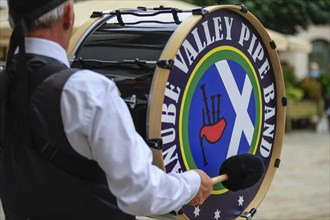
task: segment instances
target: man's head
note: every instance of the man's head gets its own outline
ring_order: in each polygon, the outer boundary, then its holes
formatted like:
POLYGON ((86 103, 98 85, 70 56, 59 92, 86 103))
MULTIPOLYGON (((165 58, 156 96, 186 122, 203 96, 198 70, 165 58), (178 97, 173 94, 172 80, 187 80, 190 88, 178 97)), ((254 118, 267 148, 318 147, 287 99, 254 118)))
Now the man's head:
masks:
POLYGON ((15 28, 20 25, 25 27, 27 36, 38 37, 44 38, 55 41, 59 42, 65 49, 67 46, 69 36, 70 37, 74 19, 73 8, 73 0, 8 0, 9 12, 9 20, 12 27, 15 28))
POLYGON ((54 9, 65 2, 67 0, 12 0, 8 0, 9 11, 9 15, 10 15, 13 27, 18 24, 18 23, 24 19, 28 23, 32 22, 33 21, 43 15, 54 9))

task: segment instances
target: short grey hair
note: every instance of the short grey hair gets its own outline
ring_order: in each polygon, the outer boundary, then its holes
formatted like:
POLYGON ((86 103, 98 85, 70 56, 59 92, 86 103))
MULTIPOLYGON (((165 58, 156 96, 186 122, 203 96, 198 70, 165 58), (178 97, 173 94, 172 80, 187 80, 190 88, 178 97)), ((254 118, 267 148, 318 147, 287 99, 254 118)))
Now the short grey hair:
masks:
MULTIPOLYGON (((48 12, 43 15, 32 22, 31 26, 29 31, 41 28, 48 28, 52 26, 55 23, 63 16, 64 10, 64 5, 66 2, 70 2, 73 4, 74 1, 73 0, 69 0, 67 1, 48 12)), ((9 22, 12 28, 16 27, 14 26, 16 25, 11 17, 9 17, 9 22)))
POLYGON ((43 15, 35 20, 32 24, 31 26, 31 30, 42 28, 48 28, 52 26, 55 23, 63 16, 64 10, 64 3, 62 4, 48 12, 43 15))

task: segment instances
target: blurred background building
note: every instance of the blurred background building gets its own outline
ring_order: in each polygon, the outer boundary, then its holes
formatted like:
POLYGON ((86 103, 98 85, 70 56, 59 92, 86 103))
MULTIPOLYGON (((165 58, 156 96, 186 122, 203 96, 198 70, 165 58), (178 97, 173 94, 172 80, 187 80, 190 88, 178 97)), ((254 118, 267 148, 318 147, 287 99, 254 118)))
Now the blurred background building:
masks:
MULTIPOLYGON (((281 30, 294 33, 295 34, 284 34, 269 28, 267 30, 271 37, 276 43, 283 70, 289 103, 288 110, 288 130, 295 127, 295 120, 308 120, 308 123, 315 127, 326 112, 330 115, 330 24, 327 20, 318 23, 326 23, 316 25, 310 22, 305 28, 297 28, 294 30, 285 30, 294 25, 289 25, 283 26, 281 30), (318 83, 310 82, 310 81, 317 78, 318 83)), ((198 7, 196 3, 213 5, 216 1, 210 0, 187 0, 183 1, 175 0, 132 0, 112 1, 114 0, 100 1, 92 0, 86 1, 83 0, 79 1, 75 1, 75 6, 76 18, 74 32, 86 22, 93 11, 101 11, 122 8, 136 8, 137 6, 154 7, 161 5, 183 9, 198 7)), ((0 0, 0 61, 5 61, 11 32, 11 29, 8 23, 8 12, 6 0, 0 0)), ((269 20, 263 17, 262 11, 267 1, 259 0, 253 1, 246 0, 242 2, 256 10, 254 15, 266 26, 273 27, 269 20), (259 4, 265 4, 261 7, 259 4)), ((291 16, 292 22, 295 22, 292 11, 292 3, 281 1, 268 1, 269 2, 275 2, 276 6, 282 9, 287 5, 287 11, 283 10, 277 10, 279 19, 284 19, 291 16)), ((217 1, 223 3, 236 3, 240 1, 227 0, 217 1)), ((311 4, 311 1, 293 1, 302 4, 311 4)), ((269 3, 269 7, 274 7, 269 3)))

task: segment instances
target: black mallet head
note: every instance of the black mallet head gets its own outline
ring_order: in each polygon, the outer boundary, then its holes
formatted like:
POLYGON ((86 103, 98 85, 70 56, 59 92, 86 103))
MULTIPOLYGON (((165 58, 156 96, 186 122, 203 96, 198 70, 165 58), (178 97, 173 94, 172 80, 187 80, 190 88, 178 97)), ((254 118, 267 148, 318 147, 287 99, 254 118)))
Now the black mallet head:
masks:
POLYGON ((239 155, 233 156, 224 161, 219 171, 220 175, 224 174, 228 174, 228 179, 221 183, 228 189, 232 191, 235 191, 247 188, 252 186, 258 182, 262 176, 265 170, 263 161, 258 157, 252 154, 243 154, 239 155))

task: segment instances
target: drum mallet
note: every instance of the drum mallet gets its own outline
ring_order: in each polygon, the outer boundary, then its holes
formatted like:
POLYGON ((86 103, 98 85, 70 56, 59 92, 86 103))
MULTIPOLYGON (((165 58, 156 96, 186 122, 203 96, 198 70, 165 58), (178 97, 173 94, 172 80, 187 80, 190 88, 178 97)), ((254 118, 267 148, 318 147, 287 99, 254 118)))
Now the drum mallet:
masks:
POLYGON ((222 182, 223 186, 232 191, 241 190, 252 186, 258 182, 262 176, 265 170, 263 162, 260 158, 252 154, 246 154, 242 154, 230 157, 224 161, 220 168, 219 172, 219 176, 212 178, 213 183, 216 184, 222 182))

